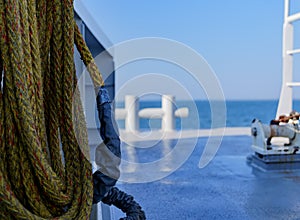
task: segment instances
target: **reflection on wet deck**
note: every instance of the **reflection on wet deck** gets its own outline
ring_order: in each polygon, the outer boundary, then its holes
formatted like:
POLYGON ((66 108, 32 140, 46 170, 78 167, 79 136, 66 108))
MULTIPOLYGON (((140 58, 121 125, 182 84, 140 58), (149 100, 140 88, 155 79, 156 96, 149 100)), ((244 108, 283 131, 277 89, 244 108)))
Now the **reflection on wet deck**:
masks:
POLYGON ((178 139, 168 139, 166 140, 155 141, 141 142, 132 142, 129 144, 123 143, 122 149, 122 153, 121 174, 120 181, 134 183, 151 182, 159 180, 169 175, 180 167, 189 157, 193 151, 197 143, 197 139, 195 139, 186 146, 185 141, 178 139))
MULTIPOLYGON (((126 162, 122 162, 122 180, 118 186, 135 197, 147 212, 147 219, 242 219, 300 219, 300 202, 299 198, 300 188, 300 170, 284 168, 280 170, 264 171, 249 165, 247 158, 251 152, 251 136, 226 136, 223 140, 217 154, 211 162, 203 168, 199 168, 199 160, 207 141, 206 137, 194 139, 180 139, 155 141, 135 142, 125 143, 123 147, 123 157, 126 162), (187 157, 185 161, 177 162, 184 157, 187 157), (178 152, 172 152, 178 148, 178 152), (145 164, 141 168, 140 163, 145 164)), ((122 216, 117 210, 113 209, 115 219, 122 216)))

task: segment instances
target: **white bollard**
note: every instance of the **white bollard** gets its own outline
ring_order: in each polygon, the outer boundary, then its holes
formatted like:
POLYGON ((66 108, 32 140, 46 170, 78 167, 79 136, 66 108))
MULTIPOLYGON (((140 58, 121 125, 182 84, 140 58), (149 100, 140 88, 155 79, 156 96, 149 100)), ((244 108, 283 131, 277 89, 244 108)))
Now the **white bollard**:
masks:
POLYGON ((129 95, 125 96, 125 109, 127 113, 125 120, 125 130, 129 132, 136 132, 139 128, 139 120, 138 116, 139 106, 139 99, 135 96, 134 96, 129 95))
POLYGON ((175 102, 175 97, 171 95, 163 95, 162 98, 162 109, 164 113, 163 117, 162 118, 162 130, 165 131, 173 131, 175 127, 175 114, 174 116, 175 108, 174 104, 175 102))
POLYGON ((161 128, 162 131, 175 131, 175 117, 183 118, 189 116, 189 109, 185 107, 183 108, 176 109, 175 102, 175 97, 171 95, 162 95, 162 108, 145 108, 139 111, 139 98, 135 96, 127 95, 125 98, 125 108, 115 109, 115 117, 117 120, 121 120, 125 119, 125 128, 126 132, 137 132, 139 129, 139 118, 162 119, 162 123, 161 128))
POLYGON ((175 117, 183 118, 188 117, 189 113, 189 109, 186 107, 182 108, 180 108, 175 111, 174 113, 175 117))

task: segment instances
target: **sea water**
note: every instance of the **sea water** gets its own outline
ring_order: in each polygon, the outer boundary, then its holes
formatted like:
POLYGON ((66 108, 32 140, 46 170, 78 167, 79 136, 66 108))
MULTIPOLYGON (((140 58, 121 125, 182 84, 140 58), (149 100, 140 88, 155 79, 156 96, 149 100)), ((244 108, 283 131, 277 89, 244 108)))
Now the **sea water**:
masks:
MULTIPOLYGON (((213 117, 216 119, 222 117, 222 121, 224 120, 226 123, 226 127, 247 127, 251 126, 251 121, 256 118, 267 124, 273 119, 275 118, 278 104, 278 100, 238 100, 230 100, 225 102, 226 106, 225 112, 219 112, 219 115, 212 115, 209 101, 198 100, 194 101, 176 101, 176 108, 189 107, 189 113, 188 117, 180 119, 178 117, 176 120, 176 126, 175 124, 177 130, 184 129, 208 129, 214 127, 219 127, 212 125, 212 121, 213 117)), ((155 129, 161 129, 161 119, 146 119, 140 118, 139 121, 141 131, 145 131, 155 129)), ((161 108, 161 101, 139 101, 140 109, 149 108, 161 108)), ((296 100, 293 104, 294 110, 300 112, 300 100, 296 100)), ((120 128, 120 129, 124 129, 124 120, 118 120, 117 122, 120 128)), ((116 107, 124 107, 124 103, 120 102, 116 103, 116 107)), ((218 113, 218 109, 216 112, 218 113)))

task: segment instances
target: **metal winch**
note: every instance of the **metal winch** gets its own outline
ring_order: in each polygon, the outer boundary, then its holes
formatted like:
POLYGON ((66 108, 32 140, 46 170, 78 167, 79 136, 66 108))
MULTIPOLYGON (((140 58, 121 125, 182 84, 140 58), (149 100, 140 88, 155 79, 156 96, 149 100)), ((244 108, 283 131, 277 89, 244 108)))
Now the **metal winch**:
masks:
POLYGON ((293 165, 300 164, 300 153, 299 149, 300 143, 300 132, 298 124, 298 120, 290 120, 286 123, 287 122, 281 122, 278 120, 272 120, 270 125, 263 124, 259 119, 253 119, 251 126, 251 131, 252 143, 251 147, 253 151, 252 159, 254 160, 265 168, 266 168, 266 165, 275 165, 272 167, 276 169, 281 167, 290 168, 297 168, 293 165), (294 164, 291 166, 286 164, 294 164), (273 122, 276 121, 276 123, 273 122))

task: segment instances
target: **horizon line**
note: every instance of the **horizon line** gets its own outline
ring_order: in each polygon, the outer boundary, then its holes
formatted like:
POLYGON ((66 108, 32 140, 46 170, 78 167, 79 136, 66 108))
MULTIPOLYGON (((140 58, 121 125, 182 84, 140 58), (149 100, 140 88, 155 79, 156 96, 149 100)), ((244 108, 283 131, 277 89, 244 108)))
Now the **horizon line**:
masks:
MULTIPOLYGON (((246 99, 248 98, 242 99, 235 99, 229 98, 231 99, 224 99, 225 103, 227 101, 279 101, 279 99, 271 99, 273 98, 265 99, 246 99)), ((222 101, 224 100, 216 99, 210 99, 212 100, 204 99, 192 99, 194 100, 188 99, 176 99, 176 101, 194 101, 192 100, 197 101, 222 101)), ((161 99, 142 99, 139 101, 161 101, 161 99)), ((121 100, 117 100, 117 102, 124 102, 124 99, 119 99, 121 100)), ((299 99, 293 99, 293 101, 300 101, 300 97, 299 99)))

